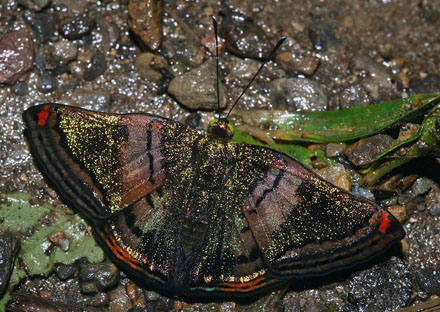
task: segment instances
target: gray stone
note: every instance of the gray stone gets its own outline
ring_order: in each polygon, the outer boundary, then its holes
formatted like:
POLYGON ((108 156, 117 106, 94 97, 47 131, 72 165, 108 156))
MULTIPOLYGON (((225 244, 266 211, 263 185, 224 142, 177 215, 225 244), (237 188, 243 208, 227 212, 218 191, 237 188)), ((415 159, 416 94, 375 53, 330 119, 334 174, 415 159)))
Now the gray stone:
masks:
POLYGON ((165 37, 162 43, 162 47, 164 48, 164 57, 173 63, 180 63, 185 66, 196 67, 202 64, 204 59, 204 56, 199 47, 198 44, 194 43, 193 41, 180 38, 171 38, 165 37))
POLYGON ((353 70, 361 71, 365 71, 370 75, 362 80, 362 84, 369 94, 374 100, 378 100, 381 96, 385 95, 389 97, 396 92, 396 89, 392 82, 392 78, 386 67, 381 64, 377 63, 370 58, 366 56, 356 56, 353 61, 353 70))
POLYGON ((18 3, 22 6, 28 9, 35 11, 40 11, 44 8, 48 6, 51 2, 51 0, 18 0, 18 3))
POLYGON ((353 274, 349 282, 348 291, 348 299, 350 303, 357 307, 358 311, 370 312, 385 311, 394 311, 403 308, 407 306, 411 297, 412 289, 412 280, 411 273, 401 259, 393 257, 385 262, 377 264, 366 270, 353 274))
POLYGON ((111 100, 111 96, 109 92, 103 89, 98 89, 90 90, 82 88, 78 88, 73 91, 72 96, 65 100, 69 100, 77 106, 88 109, 106 110, 110 104, 111 100))
POLYGON ((119 271, 115 264, 109 263, 100 263, 98 264, 80 264, 79 271, 79 278, 81 285, 81 291, 84 293, 97 293, 110 288, 116 285, 119 280, 119 271))
POLYGON ((330 25, 326 23, 319 22, 313 24, 309 26, 309 37, 312 42, 315 49, 322 52, 326 52, 328 48, 335 45, 337 41, 336 40, 334 28, 330 25))
POLYGON ((440 214, 440 188, 437 184, 433 184, 432 188, 430 189, 425 198, 425 208, 431 215, 435 216, 439 216, 440 214))
POLYGON ((105 57, 101 52, 97 51, 93 56, 90 65, 84 74, 84 80, 91 81, 95 80, 98 77, 104 73, 107 68, 105 57))
POLYGON ((37 87, 42 93, 48 93, 53 91, 57 89, 58 85, 58 83, 56 79, 50 75, 48 71, 46 69, 46 57, 44 51, 44 47, 41 45, 38 51, 35 56, 35 65, 38 71, 40 77, 37 87))
POLYGON ((252 20, 242 15, 236 13, 226 14, 226 15, 221 25, 221 35, 225 40, 226 48, 238 56, 245 58, 249 58, 264 59, 268 57, 273 47, 265 32, 252 20))
POLYGON ((57 264, 55 268, 55 272, 59 279, 63 281, 66 280, 74 275, 75 271, 75 268, 71 265, 67 265, 59 263, 60 264, 57 264))
POLYGON ((299 78, 280 78, 271 82, 271 92, 274 100, 273 102, 274 108, 279 109, 286 108, 292 111, 326 111, 328 106, 328 98, 322 85, 312 80, 299 78))
POLYGON ((341 109, 346 109, 356 107, 369 106, 372 102, 371 98, 365 89, 362 85, 352 85, 347 88, 341 93, 339 98, 340 104, 341 109))
POLYGON ((58 20, 56 15, 51 13, 36 13, 29 11, 23 11, 23 17, 24 21, 29 24, 36 34, 38 39, 43 42, 47 41, 49 38, 53 36, 55 31, 58 20))
POLYGON ((55 60, 64 63, 62 64, 66 64, 73 60, 77 58, 78 52, 78 47, 72 42, 64 39, 49 45, 50 52, 52 56, 55 60))
MULTIPOLYGON (((216 67, 215 59, 210 59, 197 68, 173 79, 170 83, 167 91, 172 95, 183 105, 192 109, 209 109, 214 110, 218 108, 217 97, 217 90, 216 67)), ((220 81, 219 85, 220 97, 220 108, 225 108, 226 104, 225 87, 220 81)))
POLYGON ((351 145, 345 150, 345 153, 350 162, 357 166, 365 166, 371 163, 375 160, 376 156, 390 148, 393 142, 393 138, 391 136, 383 134, 379 134, 365 139, 362 139, 351 145))
POLYGON ((78 39, 90 33, 94 26, 94 21, 82 16, 77 16, 64 22, 60 27, 60 31, 63 36, 68 39, 73 40, 78 39))
POLYGON ((22 96, 27 94, 28 92, 28 86, 26 82, 17 81, 13 86, 12 89, 15 95, 22 96))
POLYGON ((431 268, 424 268, 416 272, 416 279, 419 286, 423 292, 425 292, 426 296, 439 295, 440 295, 440 273, 439 268, 435 269, 431 268))
POLYGON ((412 184, 411 189, 412 193, 417 196, 418 195, 422 195, 428 192, 433 186, 434 182, 431 180, 425 177, 420 177, 422 178, 419 178, 412 184))
POLYGON ((347 147, 345 143, 328 143, 326 147, 326 155, 329 157, 334 157, 341 156, 345 149, 347 147))

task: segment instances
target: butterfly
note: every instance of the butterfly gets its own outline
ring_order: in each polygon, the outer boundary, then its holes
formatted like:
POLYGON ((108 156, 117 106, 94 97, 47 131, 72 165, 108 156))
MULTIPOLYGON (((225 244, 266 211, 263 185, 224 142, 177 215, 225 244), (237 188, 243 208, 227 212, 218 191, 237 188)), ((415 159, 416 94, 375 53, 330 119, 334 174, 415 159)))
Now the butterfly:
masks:
POLYGON ((98 240, 113 261, 122 267, 139 284, 170 295, 191 296, 245 297, 264 292, 289 280, 324 275, 351 267, 371 259, 404 237, 405 233, 399 222, 385 209, 366 199, 358 197, 328 182, 288 155, 265 147, 233 142, 234 125, 225 118, 213 119, 205 133, 201 133, 179 122, 148 113, 118 114, 91 111, 72 106, 57 104, 43 104, 28 108, 22 115, 27 127, 26 133, 32 153, 42 173, 66 202, 79 211, 88 219, 98 240))

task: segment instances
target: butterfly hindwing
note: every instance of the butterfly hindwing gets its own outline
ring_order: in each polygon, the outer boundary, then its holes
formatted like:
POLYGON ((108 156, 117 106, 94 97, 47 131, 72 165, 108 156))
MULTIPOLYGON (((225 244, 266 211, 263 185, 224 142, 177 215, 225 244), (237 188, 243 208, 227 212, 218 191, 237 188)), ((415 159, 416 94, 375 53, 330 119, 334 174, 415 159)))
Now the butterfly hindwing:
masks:
MULTIPOLYGON (((280 278, 299 277, 320 275, 351 266, 366 260, 383 251, 392 243, 404 237, 404 232, 398 221, 384 209, 365 199, 359 198, 339 188, 324 180, 295 160, 285 155, 269 150, 272 160, 269 164, 265 176, 252 191, 244 206, 244 212, 257 242, 271 271, 280 278)), ((268 153, 266 148, 252 147, 256 154, 268 153)))

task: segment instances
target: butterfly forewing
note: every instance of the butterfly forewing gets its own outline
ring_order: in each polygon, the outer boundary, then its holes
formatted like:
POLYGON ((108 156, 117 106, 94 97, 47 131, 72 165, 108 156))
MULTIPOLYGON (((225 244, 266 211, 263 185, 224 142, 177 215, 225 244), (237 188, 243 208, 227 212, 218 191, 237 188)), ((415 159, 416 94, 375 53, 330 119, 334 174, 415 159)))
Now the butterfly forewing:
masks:
POLYGON ((162 117, 146 114, 117 114, 99 113, 56 104, 45 104, 30 108, 24 114, 30 143, 38 165, 63 198, 86 215, 93 224, 96 234, 113 259, 132 273, 139 283, 175 294, 237 296, 259 292, 279 284, 286 278, 323 274, 364 261, 403 236, 403 230, 399 223, 384 210, 369 201, 358 198, 321 179, 292 158, 270 149, 244 144, 236 144, 212 135, 201 134, 180 123, 162 117))

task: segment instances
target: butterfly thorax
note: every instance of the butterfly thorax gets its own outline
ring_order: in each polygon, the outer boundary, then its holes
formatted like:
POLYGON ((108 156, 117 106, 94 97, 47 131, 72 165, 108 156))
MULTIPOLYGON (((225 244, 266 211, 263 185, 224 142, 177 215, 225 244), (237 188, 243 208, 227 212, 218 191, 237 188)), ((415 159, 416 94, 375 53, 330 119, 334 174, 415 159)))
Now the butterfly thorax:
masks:
POLYGON ((235 131, 235 127, 234 126, 228 119, 224 118, 219 118, 221 119, 215 119, 210 122, 207 130, 208 134, 214 137, 226 140, 228 141, 232 139, 233 136, 235 131))

